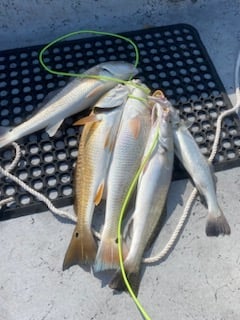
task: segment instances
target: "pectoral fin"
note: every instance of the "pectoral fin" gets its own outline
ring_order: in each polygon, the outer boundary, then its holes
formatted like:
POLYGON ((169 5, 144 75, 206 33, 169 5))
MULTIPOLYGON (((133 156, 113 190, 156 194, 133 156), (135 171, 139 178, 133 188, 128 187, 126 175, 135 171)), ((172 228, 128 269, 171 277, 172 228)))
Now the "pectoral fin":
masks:
POLYGON ((99 186, 96 193, 94 200, 95 205, 98 205, 101 201, 103 196, 104 186, 104 180, 99 186))
POLYGON ((137 117, 134 118, 130 120, 129 119, 129 123, 130 129, 135 139, 137 139, 139 135, 141 127, 141 122, 139 118, 137 117))
POLYGON ((111 128, 110 128, 107 133, 106 136, 104 146, 105 150, 106 148, 110 149, 108 150, 112 152, 114 148, 115 140, 115 134, 111 128))
POLYGON ((63 123, 64 119, 58 122, 52 126, 48 126, 46 129, 46 131, 50 137, 54 136, 61 125, 63 123))

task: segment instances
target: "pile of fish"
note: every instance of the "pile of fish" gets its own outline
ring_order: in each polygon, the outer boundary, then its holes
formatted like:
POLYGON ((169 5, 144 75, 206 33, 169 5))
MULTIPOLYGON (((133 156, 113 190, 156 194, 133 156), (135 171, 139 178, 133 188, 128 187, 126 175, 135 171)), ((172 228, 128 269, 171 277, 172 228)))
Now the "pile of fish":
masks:
POLYGON ((180 118, 177 112, 161 91, 157 91, 151 95, 149 88, 139 80, 128 81, 125 85, 117 84, 111 77, 126 80, 137 74, 136 68, 130 64, 123 62, 105 62, 87 71, 86 75, 102 75, 107 76, 108 80, 92 79, 94 78, 75 79, 46 103, 45 107, 30 119, 0 137, 0 148, 35 131, 45 128, 50 136, 54 135, 65 118, 84 109, 91 107, 90 115, 80 119, 74 125, 84 125, 79 144, 79 148, 74 177, 74 209, 77 216, 77 223, 64 259, 63 266, 64 270, 76 264, 92 266, 95 272, 111 269, 116 269, 115 274, 109 285, 112 289, 125 290, 123 279, 119 267, 118 241, 117 230, 120 213, 124 201, 132 181, 154 142, 155 146, 138 179, 133 213, 130 218, 132 231, 130 244, 123 241, 122 247, 125 270, 129 281, 136 295, 139 287, 141 263, 144 251, 148 244, 164 209, 171 180, 175 153, 191 177, 201 196, 205 201, 208 211, 208 216, 206 226, 206 235, 211 236, 230 234, 230 227, 217 201, 214 175, 208 162, 202 154, 184 121, 180 118), (95 207, 100 203, 102 199, 106 199, 105 219, 98 244, 92 231, 92 221, 95 207))

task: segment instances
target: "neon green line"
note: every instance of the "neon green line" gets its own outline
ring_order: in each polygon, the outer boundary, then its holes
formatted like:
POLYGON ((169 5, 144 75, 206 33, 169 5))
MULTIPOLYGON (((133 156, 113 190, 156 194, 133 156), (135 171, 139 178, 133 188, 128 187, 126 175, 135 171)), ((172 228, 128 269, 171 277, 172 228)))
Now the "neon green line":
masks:
MULTIPOLYGON (((67 76, 72 76, 84 78, 85 77, 99 79, 99 75, 94 75, 88 76, 90 75, 76 74, 53 70, 47 67, 44 62, 43 59, 43 55, 47 49, 51 47, 55 44, 70 37, 80 34, 86 33, 90 33, 98 35, 105 35, 110 36, 121 39, 130 43, 133 47, 135 51, 135 61, 134 66, 137 67, 139 63, 139 51, 137 45, 130 39, 121 35, 116 34, 107 32, 103 32, 91 30, 81 30, 73 32, 72 32, 65 35, 59 37, 45 46, 40 52, 39 55, 39 60, 44 69, 50 73, 58 75, 67 76)), ((113 78, 107 77, 101 77, 101 79, 108 80, 113 78)), ((116 80, 120 81, 119 79, 116 80)))
MULTIPOLYGON (((39 59, 40 63, 44 69, 48 72, 52 74, 64 76, 78 77, 83 78, 90 78, 102 80, 109 80, 128 85, 131 85, 144 91, 147 95, 150 93, 150 89, 137 83, 129 82, 132 77, 127 81, 122 80, 115 78, 105 76, 93 75, 82 74, 68 73, 68 72, 52 70, 46 66, 43 60, 43 56, 47 49, 48 49, 55 44, 72 36, 84 33, 90 33, 100 35, 106 35, 121 39, 130 43, 133 47, 135 51, 135 68, 139 63, 139 53, 137 45, 130 39, 121 35, 116 34, 107 32, 103 32, 90 30, 79 30, 81 31, 72 32, 65 35, 59 37, 45 46, 39 53, 39 59)), ((159 134, 159 130, 155 137, 152 145, 150 149, 137 172, 131 184, 121 210, 118 227, 118 246, 120 263, 120 267, 123 277, 126 286, 130 294, 138 308, 146 320, 152 320, 149 316, 134 293, 128 281, 124 268, 122 253, 121 249, 122 245, 121 230, 121 226, 124 213, 126 209, 127 204, 130 198, 137 183, 138 178, 144 166, 150 157, 153 151, 156 146, 159 134)), ((143 99, 137 99, 143 102, 147 102, 143 99)), ((130 95, 131 98, 137 98, 131 95, 130 95)))
POLYGON ((124 282, 130 294, 136 305, 146 320, 151 320, 150 316, 147 313, 134 293, 128 280, 126 274, 124 267, 122 251, 122 245, 121 228, 123 217, 128 203, 136 186, 139 177, 145 165, 149 159, 157 144, 158 139, 160 132, 160 130, 158 130, 155 136, 152 144, 149 150, 142 163, 134 177, 132 181, 125 199, 121 209, 118 226, 118 248, 120 264, 120 267, 122 274, 124 282))

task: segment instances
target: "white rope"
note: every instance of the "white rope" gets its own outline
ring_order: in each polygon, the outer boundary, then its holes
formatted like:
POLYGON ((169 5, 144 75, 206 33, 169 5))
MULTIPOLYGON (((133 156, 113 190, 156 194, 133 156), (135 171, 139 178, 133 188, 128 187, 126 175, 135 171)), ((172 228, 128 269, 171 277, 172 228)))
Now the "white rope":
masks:
MULTIPOLYGON (((15 148, 15 156, 13 161, 6 169, 7 172, 9 172, 14 169, 14 168, 17 164, 21 156, 21 152, 20 148, 17 143, 13 142, 12 144, 15 148)), ((14 202, 14 198, 12 197, 8 197, 8 198, 0 200, 0 208, 5 205, 11 202, 14 202)))
MULTIPOLYGON (((187 202, 182 215, 179 222, 176 227, 170 239, 167 243, 162 251, 158 254, 152 257, 147 258, 143 259, 143 263, 154 263, 167 256, 174 245, 187 218, 190 213, 190 209, 196 196, 198 192, 196 188, 194 188, 187 202)), ((239 82, 240 60, 240 52, 239 50, 235 71, 235 77, 236 99, 236 105, 232 108, 223 112, 219 117, 217 121, 215 137, 211 153, 209 159, 211 163, 216 155, 218 146, 220 139, 221 130, 221 126, 223 118, 239 110, 240 104, 240 95, 239 82)))
MULTIPOLYGON (((49 199, 42 194, 33 189, 21 180, 10 173, 10 169, 11 170, 15 167, 18 162, 20 158, 21 154, 20 148, 17 143, 13 142, 12 145, 14 146, 15 150, 16 153, 15 158, 11 164, 7 169, 5 169, 0 166, 0 173, 1 173, 6 177, 7 177, 23 188, 24 190, 28 192, 34 196, 39 200, 45 203, 49 209, 51 211, 55 214, 64 218, 68 218, 72 221, 76 222, 77 218, 74 216, 68 213, 58 209, 54 206, 53 205, 49 199)), ((0 201, 0 206, 1 206, 13 200, 12 196, 11 198, 4 199, 0 201)))

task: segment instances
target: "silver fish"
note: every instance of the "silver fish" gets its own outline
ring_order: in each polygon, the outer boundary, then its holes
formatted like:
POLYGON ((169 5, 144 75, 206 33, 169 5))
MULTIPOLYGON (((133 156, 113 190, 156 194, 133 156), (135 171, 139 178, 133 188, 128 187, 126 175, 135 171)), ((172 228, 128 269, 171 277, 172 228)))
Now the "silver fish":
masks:
POLYGON ((217 200, 215 179, 211 166, 202 153, 186 125, 180 118, 176 110, 165 97, 160 98, 161 104, 170 108, 171 110, 173 121, 173 129, 175 152, 180 161, 188 172, 200 194, 205 199, 208 210, 208 215, 205 232, 207 236, 229 235, 231 231, 229 224, 220 207, 217 200))
MULTIPOLYGON (((119 264, 118 248, 117 241, 117 229, 118 221, 122 205, 133 177, 137 170, 141 162, 150 127, 150 109, 147 103, 134 98, 129 98, 124 108, 124 109, 109 170, 107 185, 107 195, 105 221, 99 246, 94 267, 95 272, 107 269, 117 268, 119 264)), ((132 93, 133 96, 140 99, 146 99, 145 86, 143 86, 143 89, 135 88, 132 93)), ((124 255, 128 249, 123 244, 124 255)))
MULTIPOLYGON (((130 249, 124 261, 124 268, 129 282, 136 295, 139 287, 140 275, 140 267, 144 251, 154 231, 164 209, 172 175, 173 163, 174 157, 172 127, 170 121, 170 113, 169 109, 163 110, 161 106, 156 103, 153 108, 152 125, 145 151, 144 158, 150 149, 156 136, 156 132, 160 130, 157 143, 142 173, 139 178, 137 192, 136 204, 132 219, 132 239, 130 249)), ((109 285, 113 289, 123 291, 125 287, 120 269, 115 274, 109 285)))
MULTIPOLYGON (((103 94, 116 85, 115 80, 103 80, 88 78, 75 78, 55 95, 51 98, 46 96, 47 103, 41 108, 39 112, 23 123, 12 129, 7 128, 3 129, 7 132, 0 137, 0 148, 25 136, 37 131, 45 128, 50 137, 54 136, 64 119, 87 108, 92 106, 103 94)), ((113 78, 117 78, 123 80, 128 80, 131 76, 136 74, 137 70, 132 64, 120 61, 116 61, 112 62, 105 62, 97 65, 83 73, 89 75, 94 75, 105 76, 113 78)))
POLYGON ((96 242, 94 240, 91 228, 92 218, 95 206, 99 204, 102 198, 106 182, 108 169, 118 130, 124 105, 126 102, 129 91, 127 86, 118 85, 106 93, 95 105, 93 110, 89 116, 81 119, 74 124, 79 125, 85 124, 80 141, 77 161, 75 169, 74 184, 75 197, 74 202, 74 207, 77 218, 77 223, 73 233, 72 238, 66 253, 63 264, 63 270, 64 270, 75 264, 83 265, 84 264, 90 264, 94 262, 97 250, 96 242))

